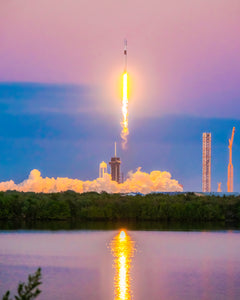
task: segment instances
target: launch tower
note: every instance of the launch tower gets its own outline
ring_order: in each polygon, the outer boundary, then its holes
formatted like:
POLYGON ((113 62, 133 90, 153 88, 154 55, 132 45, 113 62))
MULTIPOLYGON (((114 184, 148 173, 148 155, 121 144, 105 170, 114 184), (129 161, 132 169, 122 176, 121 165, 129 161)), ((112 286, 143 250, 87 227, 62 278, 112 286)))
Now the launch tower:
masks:
POLYGON ((112 180, 117 182, 120 183, 120 166, 121 162, 119 157, 117 157, 116 150, 116 141, 115 143, 115 156, 111 158, 111 161, 109 162, 111 169, 111 176, 112 180))
POLYGON ((202 191, 205 192, 211 192, 211 133, 204 132, 202 138, 202 191))
POLYGON ((230 140, 229 138, 229 147, 228 145, 229 151, 229 158, 228 171, 228 175, 227 188, 228 192, 233 192, 233 172, 232 155, 232 148, 234 135, 235 131, 235 127, 233 127, 232 131, 232 135, 230 140))

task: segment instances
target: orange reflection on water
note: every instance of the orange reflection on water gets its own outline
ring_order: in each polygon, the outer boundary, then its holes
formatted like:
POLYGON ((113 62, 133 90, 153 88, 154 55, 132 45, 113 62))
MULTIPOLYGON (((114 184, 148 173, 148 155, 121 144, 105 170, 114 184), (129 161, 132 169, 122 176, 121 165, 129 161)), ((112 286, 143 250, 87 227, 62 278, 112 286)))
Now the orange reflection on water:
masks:
POLYGON ((115 275, 114 282, 115 300, 126 300, 132 298, 131 285, 131 279, 130 275, 131 261, 134 254, 135 246, 135 242, 131 238, 126 232, 123 229, 120 233, 115 236, 111 243, 111 250, 115 259, 114 260, 115 275))

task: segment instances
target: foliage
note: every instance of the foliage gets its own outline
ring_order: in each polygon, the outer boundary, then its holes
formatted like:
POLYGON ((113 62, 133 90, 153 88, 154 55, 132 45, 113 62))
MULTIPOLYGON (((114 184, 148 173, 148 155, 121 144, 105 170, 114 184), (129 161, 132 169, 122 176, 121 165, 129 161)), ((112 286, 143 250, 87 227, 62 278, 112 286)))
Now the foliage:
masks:
MULTIPOLYGON (((15 300, 28 300, 35 299, 41 292, 38 288, 38 287, 41 283, 41 268, 38 268, 36 272, 32 275, 29 275, 28 278, 28 282, 26 283, 23 282, 19 283, 18 288, 18 294, 14 296, 15 300)), ((3 297, 2 300, 11 300, 10 295, 10 291, 7 291, 3 297)))
POLYGON ((140 195, 133 196, 131 195, 99 193, 91 192, 79 194, 72 191, 48 194, 42 193, 24 193, 12 191, 0 192, 0 219, 19 221, 24 220, 28 221, 47 220, 74 220, 81 221, 90 220, 95 221, 100 220, 105 221, 120 220, 143 221, 236 221, 240 221, 240 197, 231 195, 223 197, 212 195, 197 195, 193 193, 179 193, 175 194, 157 193, 149 194, 144 196, 140 195))

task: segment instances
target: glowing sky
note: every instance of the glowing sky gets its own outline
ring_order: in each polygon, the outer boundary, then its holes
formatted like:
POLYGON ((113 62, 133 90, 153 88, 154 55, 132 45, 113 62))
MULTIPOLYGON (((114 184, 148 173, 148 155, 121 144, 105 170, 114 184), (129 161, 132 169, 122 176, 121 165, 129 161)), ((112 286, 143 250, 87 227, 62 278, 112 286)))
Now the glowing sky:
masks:
POLYGON ((123 69, 123 38, 128 38, 128 70, 131 84, 129 110, 129 151, 121 155, 128 165, 124 171, 142 166, 147 172, 156 169, 168 171, 188 189, 201 189, 201 134, 203 130, 212 131, 213 143, 213 189, 218 181, 222 181, 225 190, 227 158, 227 140, 231 133, 232 126, 237 126, 233 149, 233 161, 236 177, 236 186, 240 191, 240 173, 237 155, 240 145, 238 138, 240 99, 239 79, 240 75, 240 0, 210 0, 119 1, 49 0, 35 1, 1 0, 0 5, 0 118, 1 163, 0 175, 3 180, 21 180, 27 177, 31 169, 38 168, 46 176, 74 176, 95 178, 98 163, 109 158, 112 152, 111 146, 115 140, 119 141, 120 99, 119 85, 123 69))

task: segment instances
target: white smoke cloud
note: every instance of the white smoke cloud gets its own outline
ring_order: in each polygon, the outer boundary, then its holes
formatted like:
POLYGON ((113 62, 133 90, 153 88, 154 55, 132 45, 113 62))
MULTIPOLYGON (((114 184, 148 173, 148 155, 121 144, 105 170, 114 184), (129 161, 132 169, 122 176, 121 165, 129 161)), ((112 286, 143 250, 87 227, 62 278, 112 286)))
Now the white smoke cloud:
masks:
POLYGON ((40 171, 35 169, 31 171, 28 178, 19 184, 15 184, 13 180, 0 183, 0 191, 15 190, 25 192, 41 192, 45 193, 60 192, 71 190, 80 193, 92 191, 100 192, 105 191, 109 193, 124 193, 137 192, 145 194, 153 192, 168 192, 183 191, 182 187, 177 180, 171 179, 171 173, 164 171, 153 171, 149 174, 141 171, 139 167, 136 172, 129 172, 127 180, 123 183, 119 184, 111 180, 111 176, 105 173, 103 178, 98 178, 92 181, 82 181, 77 179, 63 178, 54 178, 42 177, 40 171))

